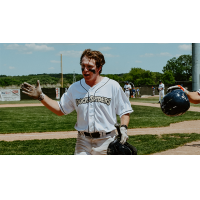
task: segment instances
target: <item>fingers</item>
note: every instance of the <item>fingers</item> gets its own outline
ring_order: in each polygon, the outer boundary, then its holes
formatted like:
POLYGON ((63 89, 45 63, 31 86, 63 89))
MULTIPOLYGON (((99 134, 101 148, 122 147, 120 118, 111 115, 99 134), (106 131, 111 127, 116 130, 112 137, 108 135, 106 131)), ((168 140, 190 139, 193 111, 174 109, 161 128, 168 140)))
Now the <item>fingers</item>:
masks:
POLYGON ((30 88, 24 88, 26 87, 22 88, 23 90, 29 92, 33 90, 30 88))
POLYGON ((177 85, 173 86, 172 86, 167 89, 167 91, 175 89, 182 89, 177 85))
POLYGON ((128 135, 122 134, 120 143, 124 144, 127 140, 128 139, 128 135))
POLYGON ((21 85, 21 89, 25 90, 26 89, 31 90, 29 91, 33 90, 34 87, 31 85, 25 82, 21 85))
POLYGON ((32 85, 28 84, 30 83, 25 82, 23 84, 25 87, 29 86, 27 87, 32 87, 32 85))
POLYGON ((40 82, 41 81, 37 80, 37 87, 40 87, 40 82))
POLYGON ((30 93, 28 92, 23 91, 21 92, 27 95, 30 96, 30 93))

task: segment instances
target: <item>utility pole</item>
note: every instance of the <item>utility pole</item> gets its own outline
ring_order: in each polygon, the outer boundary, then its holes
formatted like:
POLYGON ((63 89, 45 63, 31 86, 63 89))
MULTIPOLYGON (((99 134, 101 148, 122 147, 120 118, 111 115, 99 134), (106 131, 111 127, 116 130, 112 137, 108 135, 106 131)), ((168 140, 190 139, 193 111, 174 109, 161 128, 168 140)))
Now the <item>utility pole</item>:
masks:
POLYGON ((200 66, 200 43, 192 43, 192 91, 197 91, 199 88, 200 84, 199 80, 200 66))
POLYGON ((61 88, 63 88, 63 75, 62 62, 62 53, 61 55, 61 88))
POLYGON ((76 82, 75 71, 73 71, 73 83, 75 83, 76 82))

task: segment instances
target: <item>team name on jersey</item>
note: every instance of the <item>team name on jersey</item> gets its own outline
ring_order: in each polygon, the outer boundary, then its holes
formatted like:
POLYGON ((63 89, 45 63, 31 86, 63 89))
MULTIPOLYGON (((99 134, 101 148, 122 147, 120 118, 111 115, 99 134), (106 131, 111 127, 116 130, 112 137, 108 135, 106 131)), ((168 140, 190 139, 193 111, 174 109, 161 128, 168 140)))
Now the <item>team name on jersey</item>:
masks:
POLYGON ((95 96, 91 95, 90 97, 80 98, 82 99, 76 99, 76 104, 77 106, 81 104, 86 104, 90 102, 90 103, 94 102, 98 102, 103 103, 109 106, 111 102, 111 98, 103 97, 99 96, 95 96))

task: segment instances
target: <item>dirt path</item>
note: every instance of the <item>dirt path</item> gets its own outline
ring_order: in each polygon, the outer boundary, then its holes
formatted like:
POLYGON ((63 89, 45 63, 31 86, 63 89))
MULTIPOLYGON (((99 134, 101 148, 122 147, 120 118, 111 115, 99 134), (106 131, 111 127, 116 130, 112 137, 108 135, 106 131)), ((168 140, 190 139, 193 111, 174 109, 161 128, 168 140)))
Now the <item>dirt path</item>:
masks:
MULTIPOLYGON (((200 135, 200 120, 196 120, 194 121, 188 121, 176 123, 171 125, 167 127, 151 128, 146 128, 128 129, 128 135, 150 134, 156 134, 160 135, 161 134, 182 133, 199 133, 200 135)), ((0 140, 8 141, 21 140, 45 139, 51 139, 72 138, 76 138, 77 136, 77 131, 67 131, 65 132, 56 132, 34 133, 27 133, 5 134, 0 134, 0 140)), ((152 155, 200 155, 200 141, 196 141, 196 142, 189 143, 181 147, 154 154, 152 155)), ((43 106, 43 104, 38 103, 40 104, 8 104, 0 105, 0 109, 2 107, 16 107, 37 106, 43 106)), ((158 104, 147 103, 131 102, 132 105, 138 105, 156 107, 160 107, 160 105, 158 104)), ((193 111, 200 112, 200 108, 198 107, 190 107, 189 111, 193 111)))

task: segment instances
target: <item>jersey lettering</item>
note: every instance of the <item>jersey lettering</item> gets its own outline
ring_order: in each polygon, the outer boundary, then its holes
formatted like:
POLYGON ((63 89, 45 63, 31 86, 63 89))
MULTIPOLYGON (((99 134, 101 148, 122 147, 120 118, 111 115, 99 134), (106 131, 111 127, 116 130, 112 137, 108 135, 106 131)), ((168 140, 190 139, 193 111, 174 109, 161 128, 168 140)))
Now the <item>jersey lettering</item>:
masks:
POLYGON ((82 99, 76 99, 76 103, 77 107, 81 104, 86 104, 90 102, 90 103, 94 102, 98 102, 103 103, 109 106, 111 102, 111 98, 103 97, 99 96, 95 96, 91 95, 90 97, 80 98, 82 99))

